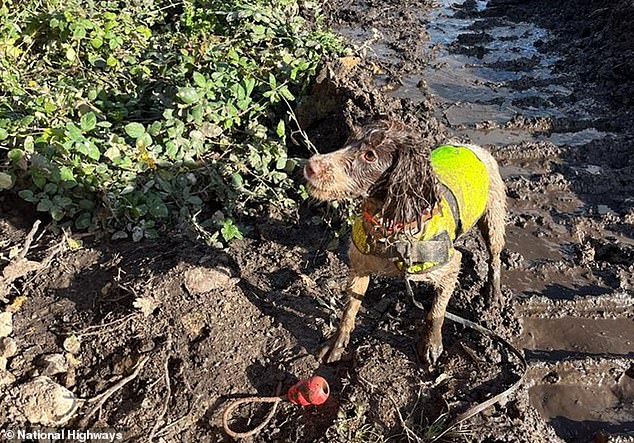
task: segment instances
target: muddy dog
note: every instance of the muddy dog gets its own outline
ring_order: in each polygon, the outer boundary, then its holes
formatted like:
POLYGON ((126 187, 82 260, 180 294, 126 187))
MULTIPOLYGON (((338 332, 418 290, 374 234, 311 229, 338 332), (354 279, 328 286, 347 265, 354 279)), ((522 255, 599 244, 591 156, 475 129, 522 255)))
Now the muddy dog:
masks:
POLYGON ((461 253, 453 248, 453 241, 476 224, 482 233, 490 256, 486 296, 489 303, 501 303, 500 274, 500 254, 504 244, 506 204, 505 188, 495 159, 482 148, 470 145, 444 145, 432 150, 425 146, 422 139, 401 122, 379 121, 357 131, 349 139, 343 148, 332 153, 313 155, 303 169, 309 192, 314 198, 325 201, 362 197, 361 213, 353 224, 351 244, 349 248, 350 274, 347 289, 349 299, 337 331, 318 355, 326 363, 339 360, 349 340, 362 299, 368 287, 370 275, 400 276, 433 284, 436 294, 425 320, 422 336, 417 348, 420 359, 433 366, 442 352, 442 327, 446 308, 457 281, 461 262, 461 253))

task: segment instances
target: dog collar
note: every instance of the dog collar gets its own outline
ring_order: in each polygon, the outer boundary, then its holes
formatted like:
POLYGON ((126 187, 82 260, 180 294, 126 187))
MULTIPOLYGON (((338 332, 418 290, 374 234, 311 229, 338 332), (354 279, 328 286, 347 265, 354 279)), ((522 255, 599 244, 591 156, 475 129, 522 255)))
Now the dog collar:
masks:
POLYGON ((362 215, 363 219, 368 222, 374 232, 377 232, 391 234, 418 227, 423 225, 428 220, 432 218, 433 214, 437 212, 438 208, 434 208, 433 212, 427 209, 420 215, 418 219, 407 223, 397 223, 392 227, 387 228, 383 226, 381 218, 374 215, 368 210, 364 208, 362 215))

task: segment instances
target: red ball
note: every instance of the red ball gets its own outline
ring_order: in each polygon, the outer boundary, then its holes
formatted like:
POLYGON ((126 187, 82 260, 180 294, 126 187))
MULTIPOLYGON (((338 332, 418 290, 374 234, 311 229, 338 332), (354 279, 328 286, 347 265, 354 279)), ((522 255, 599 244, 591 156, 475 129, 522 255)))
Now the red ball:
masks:
POLYGON ((326 380, 320 376, 314 376, 308 379, 301 380, 289 389, 287 395, 288 400, 295 404, 303 406, 312 405, 321 405, 328 399, 329 393, 329 386, 326 380))

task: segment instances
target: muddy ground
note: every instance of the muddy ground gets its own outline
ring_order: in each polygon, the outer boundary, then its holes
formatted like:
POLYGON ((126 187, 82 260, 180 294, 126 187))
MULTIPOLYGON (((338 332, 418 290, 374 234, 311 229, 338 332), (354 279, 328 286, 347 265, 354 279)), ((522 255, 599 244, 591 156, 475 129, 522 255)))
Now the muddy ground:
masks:
MULTIPOLYGON (((489 147, 501 164, 508 190, 509 212, 503 281, 506 302, 502 309, 485 308, 480 292, 487 271, 483 244, 477 234, 466 235, 457 246, 463 251, 463 271, 449 310, 491 327, 523 350, 530 368, 519 392, 448 433, 440 441, 495 442, 577 442, 634 441, 634 124, 634 32, 631 27, 632 1, 484 1, 432 2, 399 0, 352 2, 335 0, 324 4, 332 26, 355 46, 355 57, 331 61, 296 112, 321 152, 338 148, 352 127, 379 116, 401 118, 418 128, 431 145, 447 140, 469 141, 489 147)), ((24 262, 8 266, 9 253, 20 249, 38 214, 9 195, 1 195, 0 244, 5 281, 11 272, 27 273, 2 289, 0 333, 12 337, 0 343, 0 416, 3 427, 38 428, 37 421, 65 421, 66 417, 43 417, 52 401, 32 395, 32 380, 41 375, 69 389, 77 399, 93 399, 129 376, 104 402, 67 402, 67 427, 123 429, 129 441, 230 441, 220 428, 220 416, 228 398, 248 394, 273 395, 279 382, 284 386, 316 372, 330 380, 333 394, 325 406, 302 409, 285 403, 255 442, 351 442, 430 441, 444 431, 453 417, 514 383, 520 371, 519 364, 504 348, 484 336, 448 322, 444 330, 445 353, 431 373, 418 362, 413 346, 423 317, 396 280, 376 279, 370 287, 344 362, 321 366, 313 356, 335 326, 345 300, 342 295, 346 277, 345 239, 333 239, 331 231, 316 221, 323 209, 307 204, 294 224, 271 215, 243 222, 252 227, 247 238, 221 251, 178 231, 158 242, 131 243, 100 241, 86 236, 80 249, 50 234, 36 235, 24 262)), ((264 408, 239 412, 234 427, 243 429, 264 415, 264 408)), ((420 286, 416 293, 424 304, 430 291, 420 286)))

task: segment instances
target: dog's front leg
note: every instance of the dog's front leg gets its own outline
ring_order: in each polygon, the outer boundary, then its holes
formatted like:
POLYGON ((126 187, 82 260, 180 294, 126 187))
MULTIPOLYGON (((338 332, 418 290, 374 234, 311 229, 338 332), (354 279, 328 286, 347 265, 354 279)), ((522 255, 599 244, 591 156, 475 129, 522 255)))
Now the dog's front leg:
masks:
POLYGON ((427 314, 422 336, 417 348, 419 357, 429 366, 433 366, 443 351, 442 336, 442 328, 445 314, 448 303, 456 285, 461 263, 461 253, 455 250, 450 262, 437 271, 432 271, 427 277, 435 287, 436 293, 430 310, 427 314))
POLYGON ((320 350, 318 358, 326 363, 330 363, 339 360, 349 341, 351 332, 354 329, 356 316, 360 308, 362 299, 369 285, 369 275, 351 275, 346 290, 348 297, 348 302, 337 330, 330 339, 328 344, 320 350))

